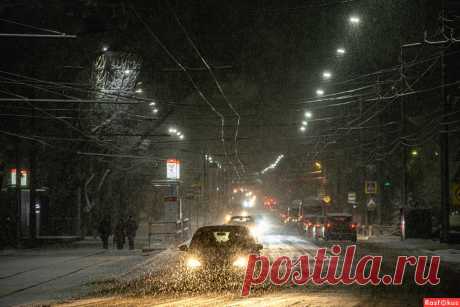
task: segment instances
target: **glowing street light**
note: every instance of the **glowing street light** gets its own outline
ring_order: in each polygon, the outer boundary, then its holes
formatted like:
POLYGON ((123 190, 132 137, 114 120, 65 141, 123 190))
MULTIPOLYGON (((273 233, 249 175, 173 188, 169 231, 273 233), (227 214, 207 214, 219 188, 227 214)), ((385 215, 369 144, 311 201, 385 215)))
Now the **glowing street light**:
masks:
POLYGON ((125 71, 124 69, 124 74, 127 75, 129 75, 132 71, 130 69, 126 69, 125 71))
POLYGON ((324 94, 324 90, 322 89, 317 89, 316 91, 316 95, 319 96, 325 95, 324 94))
POLYGON ((109 48, 107 47, 109 46, 104 45, 103 47, 102 45, 102 50, 103 52, 107 52, 109 48))
POLYGON ((336 51, 337 54, 340 55, 344 55, 346 52, 347 51, 343 48, 338 48, 336 51))
POLYGON ((179 137, 182 141, 184 139, 184 135, 180 135, 179 137))
POLYGON ((329 71, 324 71, 322 74, 322 76, 324 80, 328 80, 331 79, 332 75, 333 74, 329 71))
POLYGON ((418 156, 418 151, 415 149, 414 148, 411 152, 411 155, 414 157, 418 156))
POLYGON ((349 22, 354 25, 358 25, 361 21, 361 19, 357 16, 354 15, 349 17, 349 22))
POLYGON ((156 104, 156 102, 150 102, 149 105, 151 106, 155 106, 156 104))
POLYGON ((172 134, 172 133, 176 133, 177 131, 177 129, 170 127, 172 128, 169 128, 168 132, 172 134))
POLYGON ((156 114, 160 111, 156 108, 155 108, 151 111, 155 114, 156 114))
POLYGON ((308 122, 306 121, 302 121, 302 126, 307 126, 308 124, 308 122))
POLYGON ((322 167, 321 163, 317 161, 315 162, 315 166, 317 169, 321 169, 322 167))
POLYGON ((306 127, 304 126, 302 126, 299 128, 301 132, 305 132, 306 131, 306 127))
POLYGON ((143 93, 143 92, 142 88, 139 88, 135 90, 135 93, 143 93))
POLYGON ((312 118, 312 112, 308 111, 305 112, 305 117, 308 118, 312 118))

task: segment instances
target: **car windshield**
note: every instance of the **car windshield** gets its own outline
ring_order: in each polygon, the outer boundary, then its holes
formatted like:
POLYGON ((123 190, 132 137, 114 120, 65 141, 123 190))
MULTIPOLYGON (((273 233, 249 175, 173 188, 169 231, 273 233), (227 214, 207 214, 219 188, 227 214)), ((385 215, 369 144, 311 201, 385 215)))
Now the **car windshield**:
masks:
POLYGON ((223 228, 203 228, 198 230, 193 236, 190 246, 191 249, 216 248, 229 248, 242 247, 246 246, 251 243, 254 243, 254 241, 249 234, 247 229, 244 227, 227 227, 223 228))

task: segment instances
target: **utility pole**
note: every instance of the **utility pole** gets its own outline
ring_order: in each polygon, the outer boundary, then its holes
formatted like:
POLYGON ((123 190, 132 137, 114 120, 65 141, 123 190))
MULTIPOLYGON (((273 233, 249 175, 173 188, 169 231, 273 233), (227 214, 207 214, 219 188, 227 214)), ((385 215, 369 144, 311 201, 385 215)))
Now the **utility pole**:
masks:
MULTIPOLYGON (((30 195, 29 200, 29 237, 31 241, 35 240, 37 235, 36 230, 37 221, 36 220, 36 212, 37 208, 35 207, 37 202, 36 187, 36 161, 37 163, 36 154, 36 147, 34 143, 29 143, 30 149, 29 154, 30 158, 29 181, 29 191, 30 195)), ((35 119, 35 108, 32 111, 32 131, 35 131, 36 122, 35 119)))
MULTIPOLYGON (((449 227, 450 229, 449 220, 450 213, 449 194, 449 185, 450 181, 449 166, 449 150, 447 117, 451 109, 449 96, 446 95, 445 84, 445 71, 446 67, 445 62, 445 53, 444 49, 441 49, 440 59, 441 65, 441 101, 443 113, 443 122, 446 123, 441 125, 440 138, 440 149, 441 193, 441 225, 440 242, 449 242, 449 227)), ((442 30, 443 34, 445 30, 444 24, 445 8, 445 4, 442 0, 442 12, 441 16, 442 30)))
MULTIPOLYGON (((404 145, 401 146, 402 154, 402 164, 401 196, 400 213, 401 219, 401 240, 405 240, 405 212, 407 205, 407 151, 404 145)), ((405 97, 401 95, 400 100, 401 128, 403 138, 406 134, 406 110, 405 97)), ((404 92, 405 87, 404 78, 404 49, 405 48, 401 47, 400 52, 400 62, 401 60, 400 68, 401 88, 401 92, 404 92)))
POLYGON ((15 160, 16 174, 15 183, 16 205, 16 245, 19 249, 21 246, 21 237, 22 239, 21 222, 22 218, 21 217, 22 210, 21 209, 21 172, 20 155, 19 151, 20 139, 16 137, 15 152, 15 160))
MULTIPOLYGON (((379 98, 379 111, 380 113, 378 118, 379 128, 378 146, 377 155, 378 156, 377 163, 377 181, 378 185, 377 186, 378 204, 376 209, 377 211, 377 224, 382 226, 382 221, 383 199, 384 199, 383 194, 383 188, 384 184, 383 175, 383 151, 384 139, 383 126, 384 122, 383 117, 383 109, 384 111, 383 101, 379 98)), ((380 77, 377 77, 377 89, 379 97, 381 97, 380 77)))

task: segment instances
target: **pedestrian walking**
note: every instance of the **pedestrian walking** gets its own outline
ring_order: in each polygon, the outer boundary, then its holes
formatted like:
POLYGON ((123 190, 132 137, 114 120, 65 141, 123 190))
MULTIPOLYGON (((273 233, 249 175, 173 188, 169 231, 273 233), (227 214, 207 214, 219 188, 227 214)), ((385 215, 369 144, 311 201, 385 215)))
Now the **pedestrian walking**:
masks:
POLYGON ((125 234, 126 236, 125 229, 125 224, 122 218, 120 218, 115 227, 114 235, 114 239, 117 249, 122 249, 124 248, 125 240, 125 234))
POLYGON ((104 217, 99 224, 98 229, 99 235, 102 241, 102 245, 104 249, 108 249, 108 241, 109 237, 111 234, 111 220, 110 215, 105 215, 104 217))
POLYGON ((138 226, 138 225, 132 216, 129 216, 127 221, 126 222, 126 233, 128 240, 129 245, 129 249, 132 250, 134 249, 134 241, 136 234, 138 226))

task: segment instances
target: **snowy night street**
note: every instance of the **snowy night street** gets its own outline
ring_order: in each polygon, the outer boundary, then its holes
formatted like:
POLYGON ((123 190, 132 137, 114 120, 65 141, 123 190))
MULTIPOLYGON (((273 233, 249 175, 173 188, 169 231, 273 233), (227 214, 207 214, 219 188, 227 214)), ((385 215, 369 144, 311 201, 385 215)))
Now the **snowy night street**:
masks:
POLYGON ((296 306, 325 307, 460 306, 460 1, 456 0, 154 0, 0 0, 0 307, 153 306, 296 306))

